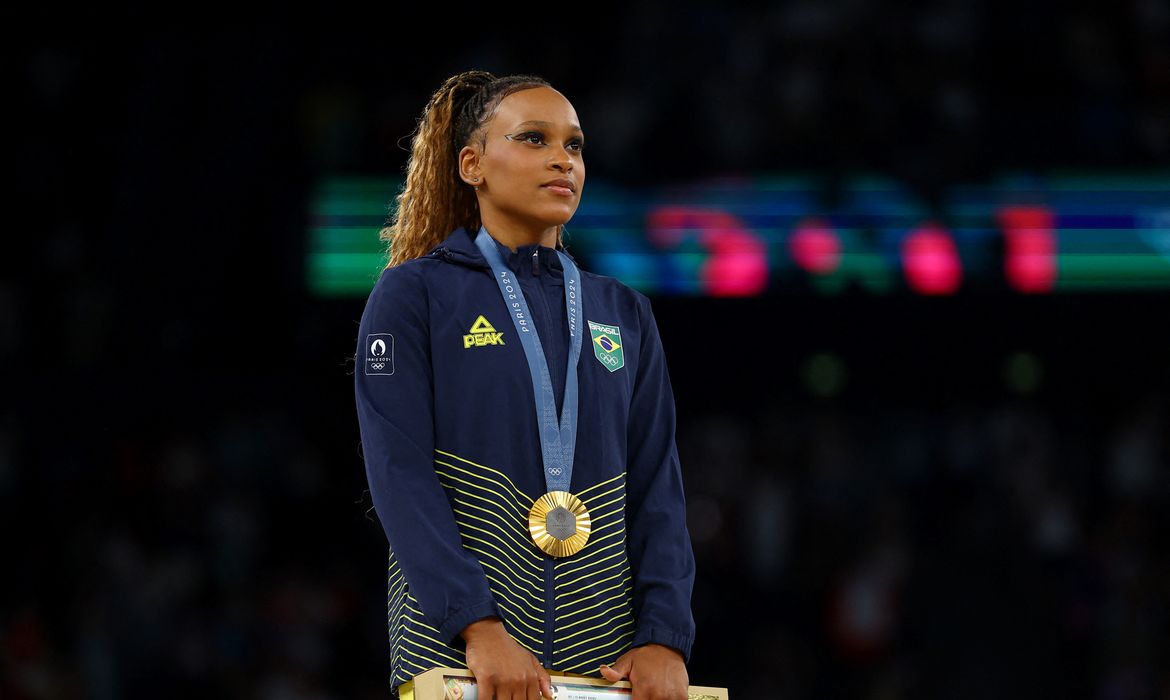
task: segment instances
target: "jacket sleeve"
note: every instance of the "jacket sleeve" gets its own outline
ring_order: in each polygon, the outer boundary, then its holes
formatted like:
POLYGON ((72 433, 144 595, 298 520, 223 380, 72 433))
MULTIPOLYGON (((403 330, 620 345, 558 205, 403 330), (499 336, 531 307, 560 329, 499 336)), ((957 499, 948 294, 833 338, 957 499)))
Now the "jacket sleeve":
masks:
POLYGON ((634 582, 634 601, 637 625, 633 646, 656 643, 677 649, 688 662, 696 630, 690 604, 695 575, 695 561, 685 518, 685 497, 675 439, 675 404, 659 333, 648 299, 639 293, 641 345, 631 401, 627 441, 628 543, 634 582))
POLYGON ((434 399, 430 356, 428 296, 418 266, 409 264, 384 271, 369 297, 360 323, 355 368, 355 397, 366 472, 374 507, 411 591, 444 643, 452 643, 467 624, 499 613, 481 565, 462 545, 451 507, 433 468, 434 399))

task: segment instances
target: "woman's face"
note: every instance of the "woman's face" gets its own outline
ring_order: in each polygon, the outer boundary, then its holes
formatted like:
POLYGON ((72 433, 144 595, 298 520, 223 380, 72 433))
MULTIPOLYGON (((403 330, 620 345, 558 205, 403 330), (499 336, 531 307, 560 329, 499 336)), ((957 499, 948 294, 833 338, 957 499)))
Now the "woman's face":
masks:
POLYGON ((461 176, 470 184, 477 185, 482 219, 533 231, 549 229, 565 223, 573 216, 579 203, 584 183, 583 136, 575 110, 565 97, 552 88, 538 87, 522 90, 505 97, 485 126, 485 141, 463 149, 460 155, 461 176))

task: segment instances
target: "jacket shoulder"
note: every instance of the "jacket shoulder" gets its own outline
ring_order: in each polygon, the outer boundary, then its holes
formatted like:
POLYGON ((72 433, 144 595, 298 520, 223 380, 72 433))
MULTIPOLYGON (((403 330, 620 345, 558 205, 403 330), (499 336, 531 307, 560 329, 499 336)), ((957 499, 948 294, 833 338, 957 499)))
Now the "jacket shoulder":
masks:
POLYGON ((594 285, 603 292, 616 295, 631 302, 641 303, 649 300, 647 296, 614 277, 603 275, 582 269, 581 273, 587 284, 594 285))
POLYGON ((621 308, 632 309, 640 317, 651 313, 651 303, 649 297, 643 293, 627 285, 616 278, 583 270, 582 275, 587 284, 595 286, 603 296, 616 302, 621 308))

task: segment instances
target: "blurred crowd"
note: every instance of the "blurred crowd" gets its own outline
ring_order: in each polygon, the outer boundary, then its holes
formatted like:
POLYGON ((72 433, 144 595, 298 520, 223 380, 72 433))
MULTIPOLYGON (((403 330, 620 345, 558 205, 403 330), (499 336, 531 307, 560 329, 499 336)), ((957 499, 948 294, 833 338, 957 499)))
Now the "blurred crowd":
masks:
MULTIPOLYGON (((440 59, 453 71, 472 65, 496 72, 540 72, 574 101, 589 141, 587 161, 592 175, 634 182, 678 182, 700 174, 774 171, 780 169, 874 170, 895 175, 929 193, 946 183, 992 176, 1005 169, 1045 167, 1152 167, 1170 162, 1170 4, 1162 0, 1132 0, 1116 3, 1015 2, 979 0, 885 3, 874 0, 792 0, 760 8, 755 3, 651 2, 632 3, 619 17, 584 12, 563 29, 565 42, 542 52, 521 38, 531 29, 502 22, 498 32, 474 33, 440 59), (589 36, 607 36, 600 45, 578 39, 589 36)), ((323 163, 349 170, 396 171, 404 155, 401 145, 438 75, 407 74, 396 90, 381 89, 377 73, 365 73, 347 90, 329 81, 308 97, 316 155, 323 163), (372 139, 383 147, 375 150, 354 147, 372 139)))
POLYGON ((1170 413, 1164 396, 1127 406, 1123 414, 1091 420, 1083 414, 1012 400, 978 408, 957 403, 938 412, 788 408, 746 422, 710 415, 683 432, 690 471, 689 504, 692 534, 701 562, 695 609, 702 615, 704 662, 720 665, 713 677, 730 678, 742 697, 840 698, 1015 697, 1163 698, 1170 692, 1170 564, 1165 556, 1170 506, 1170 413))
MULTIPOLYGON (((420 106, 445 75, 468 68, 543 74, 574 100, 588 136, 590 176, 619 182, 680 181, 724 173, 867 169, 889 173, 924 190, 1009 169, 1163 167, 1170 159, 1170 7, 1162 0, 1093 3, 945 1, 884 6, 870 0, 794 0, 761 12, 745 3, 635 2, 616 16, 590 11, 550 29, 535 29, 525 9, 472 15, 423 55, 400 43, 411 27, 391 14, 307 20, 292 13, 257 23, 169 24, 138 33, 129 18, 52 18, 18 32, 14 198, 32 227, 14 226, 0 266, 0 520, 7 553, 0 604, 0 699, 245 698, 296 700, 386 697, 385 541, 366 493, 352 393, 352 356, 363 299, 325 302, 306 296, 301 269, 308 193, 326 175, 395 173, 420 106)), ((907 401, 896 384, 879 389, 853 384, 837 397, 799 387, 760 394, 760 376, 740 366, 711 373, 711 347, 685 341, 691 302, 656 299, 680 409, 679 445, 688 491, 688 521, 700 566, 693 604, 700 631, 690 672, 693 682, 731 687, 733 698, 1088 697, 1109 700, 1170 697, 1170 417, 1165 332, 1147 346, 1122 338, 1099 360, 1149 377, 1104 403, 1065 401, 1091 380, 1066 372, 1036 393, 965 386, 943 400, 907 401), (695 388, 716 385, 731 393, 711 401, 695 388)), ((860 334, 846 341, 875 359, 853 379, 889 371, 886 358, 918 352, 931 320, 924 316, 919 335, 860 334)), ((1163 327, 1164 297, 1131 311, 1139 293, 1106 299, 1107 312, 1139 327, 1163 327)), ((932 361, 966 373, 988 359, 980 348, 956 342, 932 361)), ((826 346, 825 327, 794 324, 781 343, 805 354, 826 346)), ((1036 338, 1087 322, 1068 308, 1027 319, 1036 338)), ((902 310, 845 295, 825 308, 856 308, 878 325, 902 310)), ((986 301, 979 332, 1011 339, 994 314, 1018 303, 1005 297, 986 301)), ((729 332, 718 341, 727 361, 758 338, 729 332)), ((751 327, 747 311, 724 305, 718 311, 751 327)), ((767 314, 786 314, 792 299, 772 299, 767 314)))

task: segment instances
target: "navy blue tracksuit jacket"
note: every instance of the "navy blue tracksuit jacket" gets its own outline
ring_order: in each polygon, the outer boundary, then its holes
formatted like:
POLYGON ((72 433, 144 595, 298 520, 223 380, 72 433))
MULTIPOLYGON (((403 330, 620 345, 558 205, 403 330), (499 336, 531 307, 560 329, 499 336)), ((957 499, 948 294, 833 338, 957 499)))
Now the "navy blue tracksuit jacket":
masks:
MULTIPOLYGON (((383 271, 368 299, 360 324, 355 377, 356 402, 367 474, 373 501, 390 546, 387 606, 394 687, 435 666, 466 666, 461 630, 475 620, 498 615, 512 637, 552 670, 597 676, 600 663, 612 663, 631 646, 659 642, 689 656, 695 632, 690 605, 695 566, 685 519, 684 495, 675 442, 675 405, 659 336, 648 298, 613 279, 582 271, 583 349, 578 367, 579 409, 571 488, 590 512, 592 529, 587 545, 577 555, 556 559, 537 549, 528 532, 527 515, 534 500, 546 492, 530 370, 492 272, 468 232, 460 228, 424 257, 383 271)), ((561 265, 553 249, 530 244, 514 252, 497 243, 504 261, 517 275, 546 355, 559 409, 563 396, 568 339, 561 265)))

